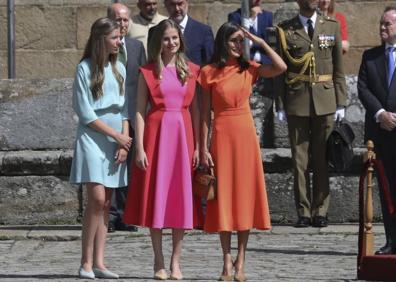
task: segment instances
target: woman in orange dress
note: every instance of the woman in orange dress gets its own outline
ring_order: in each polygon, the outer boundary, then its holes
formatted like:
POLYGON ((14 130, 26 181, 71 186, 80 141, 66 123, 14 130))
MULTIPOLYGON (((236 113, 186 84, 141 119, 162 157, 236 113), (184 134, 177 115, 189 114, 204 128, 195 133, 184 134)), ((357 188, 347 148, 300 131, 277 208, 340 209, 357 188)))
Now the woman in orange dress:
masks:
POLYGON ((207 203, 207 210, 204 230, 208 232, 219 232, 223 255, 224 264, 220 280, 226 281, 231 280, 246 281, 244 270, 245 254, 250 229, 254 228, 266 230, 271 227, 260 149, 249 104, 252 87, 258 77, 272 77, 280 74, 285 71, 287 67, 281 58, 269 47, 265 41, 232 23, 225 23, 220 28, 216 36, 212 64, 203 67, 198 79, 203 89, 203 104, 201 134, 201 165, 206 166, 213 166, 217 179, 217 199, 207 203), (253 61, 247 61, 242 57, 244 37, 263 47, 273 64, 261 65, 253 61), (237 231, 238 237, 238 253, 234 265, 231 254, 231 231, 237 231), (208 151, 208 134, 211 123, 211 109, 214 113, 213 131, 210 149, 208 151), (232 275, 233 264, 235 269, 234 278, 232 275))

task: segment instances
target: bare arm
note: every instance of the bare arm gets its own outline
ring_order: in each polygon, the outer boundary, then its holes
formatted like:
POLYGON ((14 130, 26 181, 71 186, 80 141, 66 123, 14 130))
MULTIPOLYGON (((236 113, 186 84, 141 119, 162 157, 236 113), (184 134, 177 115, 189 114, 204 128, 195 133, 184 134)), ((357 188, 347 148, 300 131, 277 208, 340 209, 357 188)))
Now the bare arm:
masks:
MULTIPOLYGON (((121 147, 117 150, 115 157, 117 165, 118 164, 119 164, 126 161, 128 153, 128 152, 125 148, 121 147)), ((123 120, 122 127, 123 127, 122 132, 123 135, 129 137, 129 121, 127 120, 123 120)))
MULTIPOLYGON (((124 132, 120 133, 118 132, 114 129, 109 126, 99 119, 96 119, 88 124, 88 126, 103 134, 111 137, 115 139, 119 145, 127 150, 129 150, 130 146, 131 146, 132 138, 129 137, 129 135, 125 135, 124 132)), ((126 132, 129 133, 129 131, 126 132)))
POLYGON ((200 128, 199 130, 200 122, 199 104, 198 99, 199 91, 196 91, 196 92, 193 99, 191 107, 192 117, 192 123, 194 135, 194 140, 195 144, 194 146, 193 165, 193 169, 197 168, 199 164, 200 134, 200 128))
POLYGON ((139 168, 145 170, 149 164, 144 149, 143 140, 145 123, 145 119, 148 97, 148 90, 146 82, 142 74, 140 72, 138 83, 137 98, 136 121, 135 119, 136 147, 136 163, 139 168))
POLYGON ((212 166, 214 165, 208 148, 208 139, 209 129, 211 125, 211 94, 204 90, 201 92, 203 93, 202 102, 201 128, 201 163, 205 166, 212 166))

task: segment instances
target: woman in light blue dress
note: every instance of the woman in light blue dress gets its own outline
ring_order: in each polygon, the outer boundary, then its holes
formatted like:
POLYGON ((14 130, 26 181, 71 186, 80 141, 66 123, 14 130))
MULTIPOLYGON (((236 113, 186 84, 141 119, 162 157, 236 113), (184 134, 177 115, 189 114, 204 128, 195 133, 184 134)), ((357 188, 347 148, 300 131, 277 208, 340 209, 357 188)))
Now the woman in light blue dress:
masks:
POLYGON ((81 266, 78 273, 81 278, 118 278, 118 274, 108 271, 104 264, 104 253, 107 231, 108 213, 113 189, 127 186, 127 170, 125 161, 132 141, 129 136, 127 106, 124 93, 124 84, 126 72, 125 68, 117 59, 118 50, 121 44, 120 39, 120 31, 117 23, 107 18, 100 18, 91 26, 91 33, 86 46, 83 57, 77 68, 73 89, 73 108, 79 119, 74 154, 70 176, 70 182, 74 184, 84 183, 86 185, 88 198, 83 220, 82 235, 82 251, 81 266))

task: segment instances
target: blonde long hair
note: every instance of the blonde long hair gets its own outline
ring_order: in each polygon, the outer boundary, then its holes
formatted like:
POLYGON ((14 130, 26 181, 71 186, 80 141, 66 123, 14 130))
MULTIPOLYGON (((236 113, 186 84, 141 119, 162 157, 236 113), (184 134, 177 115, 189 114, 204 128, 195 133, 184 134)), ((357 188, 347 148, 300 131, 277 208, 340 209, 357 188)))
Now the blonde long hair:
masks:
POLYGON ((119 86, 120 95, 124 95, 124 79, 117 69, 116 65, 117 63, 117 54, 110 54, 108 58, 107 57, 105 38, 114 30, 119 28, 119 26, 114 20, 104 17, 96 20, 92 25, 90 35, 85 48, 81 61, 87 58, 91 59, 91 79, 90 88, 94 99, 96 100, 103 96, 104 68, 107 60, 111 63, 112 69, 119 86))
POLYGON ((175 59, 176 72, 179 80, 181 81, 183 85, 186 83, 187 79, 190 75, 190 71, 187 63, 187 59, 184 53, 185 51, 185 44, 183 36, 180 28, 177 23, 170 19, 165 19, 152 29, 149 35, 148 50, 148 61, 151 63, 155 63, 155 74, 158 80, 162 78, 162 70, 164 66, 161 56, 162 50, 162 39, 166 30, 169 28, 173 28, 177 30, 179 36, 180 42, 180 46, 175 59))

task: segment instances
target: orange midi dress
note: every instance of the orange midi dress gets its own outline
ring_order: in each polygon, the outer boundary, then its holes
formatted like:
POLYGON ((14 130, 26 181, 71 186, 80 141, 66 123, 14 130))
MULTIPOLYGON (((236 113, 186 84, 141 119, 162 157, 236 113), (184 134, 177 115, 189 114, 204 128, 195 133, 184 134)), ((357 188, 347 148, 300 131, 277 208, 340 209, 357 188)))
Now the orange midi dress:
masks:
POLYGON ((204 230, 208 232, 231 231, 239 231, 248 230, 253 228, 266 230, 271 228, 269 210, 265 185, 264 174, 259 145, 249 103, 252 87, 258 76, 257 71, 260 65, 252 61, 248 69, 241 72, 238 64, 235 60, 227 63, 226 67, 218 69, 214 64, 203 67, 198 79, 206 95, 211 94, 212 109, 214 113, 210 150, 215 167, 215 172, 217 179, 217 200, 207 201, 207 206, 204 230))

